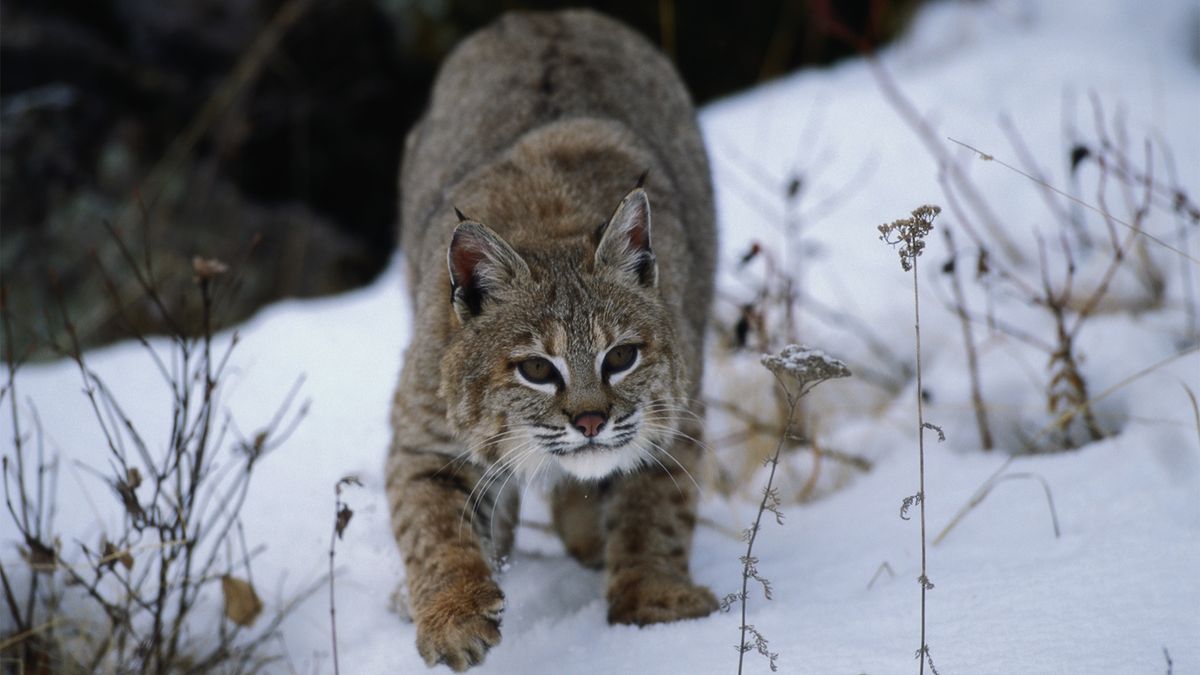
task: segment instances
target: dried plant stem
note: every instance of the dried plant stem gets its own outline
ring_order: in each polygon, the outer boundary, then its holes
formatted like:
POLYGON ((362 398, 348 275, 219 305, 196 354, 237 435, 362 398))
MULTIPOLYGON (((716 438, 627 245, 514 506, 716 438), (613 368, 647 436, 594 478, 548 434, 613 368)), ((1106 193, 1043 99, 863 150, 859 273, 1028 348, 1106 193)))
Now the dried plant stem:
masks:
MULTIPOLYGON (((735 541, 743 541, 742 533, 735 528, 701 515, 697 520, 698 525, 707 527, 722 535, 727 537, 735 541)), ((552 534, 555 532, 549 524, 534 523, 529 521, 522 521, 522 525, 532 527, 552 534)))
POLYGON ((335 580, 335 552, 336 542, 341 538, 353 515, 353 511, 341 498, 343 489, 348 486, 362 486, 360 481, 356 476, 350 475, 339 479, 335 486, 335 517, 331 535, 329 551, 329 598, 331 625, 332 657, 335 675, 339 675, 338 643, 336 621, 335 580))
MULTIPOLYGON (((956 262, 950 272, 951 288, 954 299, 954 310, 960 321, 967 360, 972 402, 982 449, 986 451, 992 450, 994 446, 986 409, 983 401, 979 373, 978 356, 970 320, 966 307, 965 297, 958 274, 958 267, 956 262)), ((950 229, 943 229, 948 249, 954 251, 954 244, 950 229)))
POLYGON ((773 481, 784 444, 787 437, 786 430, 790 429, 794 420, 799 397, 792 394, 784 382, 776 374, 776 378, 784 391, 788 407, 788 414, 784 425, 785 433, 781 434, 775 451, 768 461, 770 468, 767 481, 754 523, 748 531, 747 551, 743 561, 743 576, 740 596, 741 630, 739 649, 738 674, 743 672, 744 657, 748 649, 746 635, 748 627, 746 613, 749 581, 752 577, 753 549, 764 512, 769 511, 768 502, 773 494, 773 481))
MULTIPOLYGON (((337 635, 335 589, 335 546, 337 538, 337 530, 336 525, 331 535, 329 553, 329 596, 330 610, 332 655, 334 675, 339 675, 338 640, 337 635)), ((336 502, 340 508, 340 495, 336 502)))
POLYGON ((923 438, 926 426, 923 414, 923 391, 922 372, 918 269, 919 255, 911 258, 913 283, 916 373, 916 395, 918 419, 919 476, 921 551, 921 611, 920 661, 919 673, 924 673, 925 659, 928 649, 926 638, 926 594, 930 585, 927 574, 926 517, 925 458, 923 438))
POLYGON ((821 383, 830 379, 848 377, 852 374, 842 361, 829 357, 819 350, 810 349, 796 344, 789 344, 777 355, 763 355, 760 361, 775 377, 786 398, 787 417, 773 455, 765 462, 771 466, 768 477, 753 524, 742 533, 747 545, 746 555, 742 556, 743 572, 741 592, 729 594, 722 602, 722 607, 728 609, 736 599, 740 602, 741 617, 738 670, 739 675, 743 670, 745 653, 753 649, 768 659, 771 671, 776 671, 778 654, 769 651, 767 639, 754 626, 747 624, 746 615, 749 581, 753 579, 761 584, 767 601, 771 599, 770 581, 759 574, 753 548, 760 530, 764 512, 769 511, 774 515, 777 523, 783 525, 783 515, 779 508, 781 501, 773 482, 783 447, 790 436, 788 432, 794 421, 800 399, 821 383), (753 647, 746 639, 747 633, 753 637, 753 647), (787 385, 793 382, 794 388, 787 385))
POLYGON ((993 485, 1006 480, 1018 480, 1022 479, 1031 480, 1039 483, 1043 490, 1046 500, 1056 540, 1061 537, 1061 530, 1054 502, 1053 495, 1048 482, 1041 475, 1030 472, 1020 472, 1007 474, 998 477, 993 485))
POLYGON ((1200 405, 1198 405, 1196 396, 1189 386, 1185 383, 1180 382, 1190 401, 1194 417, 1195 426, 1197 433, 1197 440, 1200 441, 1200 405))
POLYGON ((807 479, 795 497, 796 501, 806 501, 812 498, 816 488, 821 472, 821 459, 823 454, 817 440, 817 437, 814 429, 811 446, 812 462, 812 468, 807 479))
POLYGON ((894 571, 887 561, 883 561, 877 569, 867 585, 867 589, 870 590, 879 578, 884 572, 888 573, 889 577, 894 579, 895 575, 894 571))
POLYGON ((919 672, 923 675, 927 659, 930 664, 930 668, 936 675, 926 638, 927 630, 927 591, 934 588, 927 575, 925 473, 924 431, 928 427, 937 431, 939 440, 946 440, 940 428, 925 421, 923 410, 923 384, 919 289, 919 258, 925 247, 924 238, 933 230, 933 221, 941 212, 940 206, 925 205, 913 210, 910 218, 902 219, 877 227, 882 241, 893 246, 901 246, 899 253, 902 270, 912 275, 915 342, 917 422, 919 461, 919 490, 915 495, 905 498, 900 511, 901 518, 907 519, 907 509, 916 504, 920 509, 921 573, 918 579, 921 589, 920 634, 921 644, 915 655, 920 661, 919 672))
POLYGON ((1199 259, 1153 235, 1146 232, 1137 225, 1131 224, 1114 216, 1106 210, 1091 204, 1055 187, 1048 183, 977 148, 949 136, 947 140, 957 144, 975 153, 982 160, 996 163, 1016 173, 1069 200, 1102 216, 1108 221, 1114 222, 1155 243, 1162 247, 1179 255, 1195 264, 1200 265, 1199 259))
POLYGON ((19 644, 38 634, 47 631, 66 620, 62 617, 56 617, 56 618, 34 627, 22 631, 6 639, 0 641, 0 652, 19 644))

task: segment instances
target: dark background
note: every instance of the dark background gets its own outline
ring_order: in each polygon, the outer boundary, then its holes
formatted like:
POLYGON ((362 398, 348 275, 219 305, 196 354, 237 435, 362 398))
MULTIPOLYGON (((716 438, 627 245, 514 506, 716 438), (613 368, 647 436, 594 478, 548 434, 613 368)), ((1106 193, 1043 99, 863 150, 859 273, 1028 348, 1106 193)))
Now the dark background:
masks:
MULTIPOLYGON (((224 297, 220 321, 235 322, 270 300, 338 292, 368 282, 386 265, 394 245, 395 180, 403 135, 420 113, 437 65, 459 39, 509 9, 551 9, 579 3, 450 0, 1 0, 0 15, 0 267, 17 355, 51 355, 46 346, 64 338, 62 316, 70 316, 85 345, 99 344, 134 332, 153 332, 162 320, 162 308, 146 299, 132 279, 134 266, 153 276, 170 310, 191 311, 192 256, 217 257, 231 264, 238 292, 224 297), (128 246, 124 256, 106 222, 128 246)), ((610 1, 587 3, 638 28, 675 61, 699 104, 808 65, 830 63, 855 51, 830 29, 832 24, 881 43, 899 31, 920 0, 772 0, 759 2, 610 1)))

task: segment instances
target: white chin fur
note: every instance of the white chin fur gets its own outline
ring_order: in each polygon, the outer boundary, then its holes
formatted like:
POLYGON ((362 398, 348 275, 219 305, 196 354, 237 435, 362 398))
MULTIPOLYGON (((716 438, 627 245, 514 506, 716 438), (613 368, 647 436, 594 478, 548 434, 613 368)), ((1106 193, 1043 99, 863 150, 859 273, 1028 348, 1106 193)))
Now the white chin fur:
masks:
POLYGON ((615 474, 629 471, 637 467, 642 462, 635 451, 628 447, 618 449, 602 448, 594 450, 582 450, 566 455, 556 457, 562 469, 567 473, 584 480, 599 480, 615 474))

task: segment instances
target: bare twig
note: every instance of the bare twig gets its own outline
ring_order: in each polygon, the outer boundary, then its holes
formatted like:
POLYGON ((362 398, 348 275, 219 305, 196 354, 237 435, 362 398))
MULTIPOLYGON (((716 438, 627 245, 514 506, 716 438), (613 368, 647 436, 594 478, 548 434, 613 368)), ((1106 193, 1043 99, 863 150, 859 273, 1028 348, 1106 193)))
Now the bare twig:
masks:
POLYGON ((925 421, 923 414, 922 354, 921 347, 918 260, 925 247, 924 237, 932 230, 934 220, 941 211, 940 207, 926 205, 913 211, 910 218, 898 220, 878 227, 881 240, 893 246, 902 245, 899 252, 902 269, 911 272, 913 283, 916 372, 916 390, 919 462, 919 490, 911 502, 920 506, 921 573, 918 579, 921 590, 920 623, 919 672, 924 673, 925 664, 928 659, 933 669, 926 637, 926 593, 934 587, 927 574, 926 510, 924 432, 927 427, 937 430, 940 440, 945 440, 940 428, 925 421))
POLYGON ((336 619, 335 584, 335 551, 336 541, 341 539, 353 515, 353 511, 342 500, 342 492, 345 487, 362 485, 361 481, 355 476, 344 476, 335 485, 335 518, 330 541, 329 554, 329 596, 331 627, 332 655, 335 675, 339 673, 338 645, 336 619))
POLYGON ((951 287, 954 299, 954 310, 960 321, 967 361, 971 392, 971 398, 982 449, 989 452, 994 446, 986 408, 983 401, 980 382, 978 357, 971 326, 966 307, 966 302, 959 277, 957 261, 952 234, 950 228, 943 228, 948 250, 951 251, 952 258, 947 264, 947 272, 951 281, 951 287))
POLYGON ((1200 441, 1200 407, 1197 402, 1197 397, 1190 387, 1185 383, 1181 382, 1181 386, 1182 386, 1189 399, 1194 417, 1195 426, 1197 433, 1197 440, 1200 441))
MULTIPOLYGON (((747 542, 747 553, 741 558, 743 565, 742 586, 740 594, 741 624, 741 636, 739 642, 738 674, 742 674, 744 655, 751 647, 746 641, 746 632, 751 629, 746 620, 746 612, 749 582, 752 577, 763 584, 764 594, 769 600, 770 596, 770 585, 759 576, 756 567, 757 559, 753 557, 753 549, 764 513, 769 509, 778 514, 779 501, 772 485, 778 464, 778 460, 784 444, 784 437, 781 436, 774 453, 768 461, 770 470, 754 522, 744 535, 747 542)), ((797 400, 784 385, 788 403, 788 413, 784 429, 790 428, 795 414, 797 400)), ((758 633, 754 633, 763 647, 759 651, 767 654, 772 672, 776 670, 775 660, 778 655, 767 653, 765 642, 758 633)))
POLYGON ((1200 265, 1200 260, 1160 239, 1102 209, 1061 190, 1054 186, 975 147, 953 138, 947 138, 952 142, 964 147, 973 152, 982 160, 996 163, 1027 178, 1032 181, 1100 215, 1105 218, 1126 228, 1195 264, 1200 265))
POLYGON ((749 581, 753 579, 761 585, 766 599, 771 599, 770 582, 759 574, 757 567, 758 559, 753 556, 753 550, 764 513, 768 511, 774 514, 777 523, 782 524, 783 515, 779 509, 781 502, 773 482, 781 453, 787 439, 787 432, 794 418, 799 400, 822 382, 835 378, 848 377, 850 373, 845 364, 822 353, 795 345, 788 345, 779 355, 763 355, 761 363, 772 372, 785 396, 788 409, 787 419, 773 455, 767 460, 770 470, 753 524, 742 535, 747 544, 746 554, 740 557, 743 567, 741 592, 728 595, 721 604, 727 609, 735 601, 739 601, 741 614, 738 673, 742 673, 745 654, 753 648, 768 659, 771 670, 775 672, 778 654, 769 651, 766 638, 752 625, 747 623, 746 617, 749 581), (754 645, 747 641, 748 632, 753 637, 754 645))
POLYGON ((867 585, 869 591, 884 572, 888 572, 889 578, 895 579, 895 574, 888 561, 884 561, 879 566, 867 585))

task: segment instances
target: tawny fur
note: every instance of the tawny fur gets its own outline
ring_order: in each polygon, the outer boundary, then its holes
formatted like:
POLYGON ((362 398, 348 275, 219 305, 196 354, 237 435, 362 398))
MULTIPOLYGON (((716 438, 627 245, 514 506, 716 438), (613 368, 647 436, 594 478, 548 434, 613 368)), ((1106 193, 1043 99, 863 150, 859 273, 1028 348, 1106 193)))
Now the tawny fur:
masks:
POLYGON ((407 139, 401 177, 401 234, 415 310, 414 331, 394 399, 387 481, 393 527, 404 561, 418 649, 427 662, 462 670, 479 662, 498 641, 504 598, 496 581, 497 563, 510 550, 518 508, 516 484, 533 472, 562 474, 551 495, 554 524, 571 556, 606 571, 609 622, 641 625, 706 615, 718 606, 711 592, 692 583, 687 567, 698 495, 692 477, 699 465, 701 355, 712 290, 715 244, 709 170, 690 99, 672 66, 648 42, 627 28, 590 11, 511 14, 462 43, 441 68, 427 113, 407 139), (573 437, 572 418, 587 412, 606 414, 608 438, 616 438, 622 420, 637 433, 621 450, 548 452, 573 437), (532 348, 566 369, 559 385, 534 388, 517 380, 514 362, 532 348), (606 375, 596 364, 621 341, 638 345, 639 362, 619 378, 606 375), (644 190, 630 190, 646 171, 644 190), (608 463, 637 456, 608 470, 608 463))

